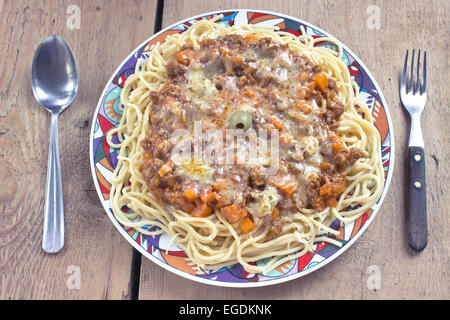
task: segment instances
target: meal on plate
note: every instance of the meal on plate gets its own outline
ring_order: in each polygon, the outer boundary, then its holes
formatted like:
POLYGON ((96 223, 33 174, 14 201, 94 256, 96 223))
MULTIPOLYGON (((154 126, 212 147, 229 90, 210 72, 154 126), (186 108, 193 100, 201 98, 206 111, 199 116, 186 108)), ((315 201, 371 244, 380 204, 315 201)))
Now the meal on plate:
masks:
POLYGON ((341 49, 338 44, 338 51, 314 46, 316 40, 304 34, 298 37, 271 27, 244 25, 226 28, 212 20, 201 20, 183 33, 171 35, 152 49, 146 59, 138 61, 134 74, 126 80, 121 96, 124 111, 119 127, 108 132, 108 143, 120 149, 119 162, 112 178, 111 201, 114 214, 121 223, 149 235, 165 233, 202 269, 217 269, 240 262, 247 272, 267 273, 286 261, 312 251, 314 243, 325 241, 340 246, 340 242, 332 238, 340 232, 329 226, 336 218, 345 223, 356 219, 373 206, 381 194, 384 178, 381 162, 381 142, 370 111, 357 96, 358 89, 340 57, 341 49), (119 138, 119 144, 112 143, 114 134, 119 138))

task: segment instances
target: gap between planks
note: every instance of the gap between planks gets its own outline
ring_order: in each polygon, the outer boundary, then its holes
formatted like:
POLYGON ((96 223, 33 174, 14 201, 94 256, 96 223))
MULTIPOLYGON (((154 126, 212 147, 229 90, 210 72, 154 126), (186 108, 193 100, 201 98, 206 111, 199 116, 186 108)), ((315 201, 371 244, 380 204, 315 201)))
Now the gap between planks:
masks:
MULTIPOLYGON (((131 263, 130 286, 130 300, 139 300, 139 294, 140 276, 141 270, 142 254, 138 250, 133 247, 132 261, 131 263)), ((154 34, 160 31, 162 27, 162 22, 164 6, 164 0, 157 0, 157 2, 154 23, 154 34)))

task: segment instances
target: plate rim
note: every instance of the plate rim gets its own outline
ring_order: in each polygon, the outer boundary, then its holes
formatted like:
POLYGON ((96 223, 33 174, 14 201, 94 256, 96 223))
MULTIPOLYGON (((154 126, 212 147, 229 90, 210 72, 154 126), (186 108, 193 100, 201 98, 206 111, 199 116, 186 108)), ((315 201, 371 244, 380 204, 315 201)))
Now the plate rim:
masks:
POLYGON ((91 127, 89 138, 89 159, 92 177, 98 196, 103 208, 114 225, 126 240, 137 250, 147 258, 169 272, 173 273, 184 278, 209 285, 223 287, 246 288, 268 286, 282 283, 303 277, 319 269, 328 264, 341 255, 363 234, 374 219, 380 209, 389 188, 393 174, 395 161, 395 148, 393 124, 390 112, 384 95, 374 77, 370 71, 360 59, 347 46, 334 36, 314 25, 301 19, 285 14, 268 10, 250 9, 236 9, 232 8, 203 13, 180 20, 162 29, 145 40, 135 48, 131 52, 120 64, 115 70, 107 82, 100 96, 92 118, 91 127), (334 40, 358 62, 372 82, 379 96, 385 112, 388 125, 388 129, 390 140, 390 149, 389 167, 381 196, 375 204, 372 213, 361 229, 340 249, 335 253, 318 264, 307 269, 293 274, 282 276, 268 280, 255 282, 230 282, 214 280, 189 274, 178 269, 161 261, 148 252, 127 233, 111 211, 102 200, 102 193, 95 177, 95 168, 93 150, 93 141, 95 125, 103 99, 111 83, 116 75, 132 56, 138 52, 141 47, 161 34, 185 22, 194 20, 201 17, 228 12, 238 12, 240 11, 262 13, 268 14, 296 21, 317 31, 334 40))

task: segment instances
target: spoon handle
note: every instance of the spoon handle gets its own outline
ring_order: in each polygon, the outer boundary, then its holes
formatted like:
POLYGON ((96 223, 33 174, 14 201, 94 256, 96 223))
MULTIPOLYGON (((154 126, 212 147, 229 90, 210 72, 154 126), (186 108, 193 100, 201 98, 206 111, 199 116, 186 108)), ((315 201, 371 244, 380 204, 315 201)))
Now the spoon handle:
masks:
POLYGON ((51 129, 47 175, 46 196, 44 221, 43 236, 43 249, 49 253, 56 253, 64 246, 64 217, 63 198, 61 177, 59 156, 58 133, 58 113, 52 113, 51 122, 51 129))

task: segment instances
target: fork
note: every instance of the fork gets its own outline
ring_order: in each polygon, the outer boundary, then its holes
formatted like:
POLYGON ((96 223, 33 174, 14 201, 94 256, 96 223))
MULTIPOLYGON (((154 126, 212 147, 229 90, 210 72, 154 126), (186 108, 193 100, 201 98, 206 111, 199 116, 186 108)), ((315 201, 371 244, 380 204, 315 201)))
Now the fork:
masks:
POLYGON ((410 115, 411 123, 407 163, 408 161, 408 201, 407 199, 408 209, 407 236, 410 247, 416 251, 422 251, 427 245, 428 240, 427 219, 426 196, 425 169, 424 144, 420 122, 420 115, 425 106, 427 90, 426 79, 426 51, 424 51, 422 77, 420 77, 420 60, 421 50, 418 51, 417 68, 414 82, 414 66, 415 50, 412 51, 412 56, 409 74, 407 76, 408 62, 408 50, 407 50, 400 82, 400 97, 403 105, 410 115))

